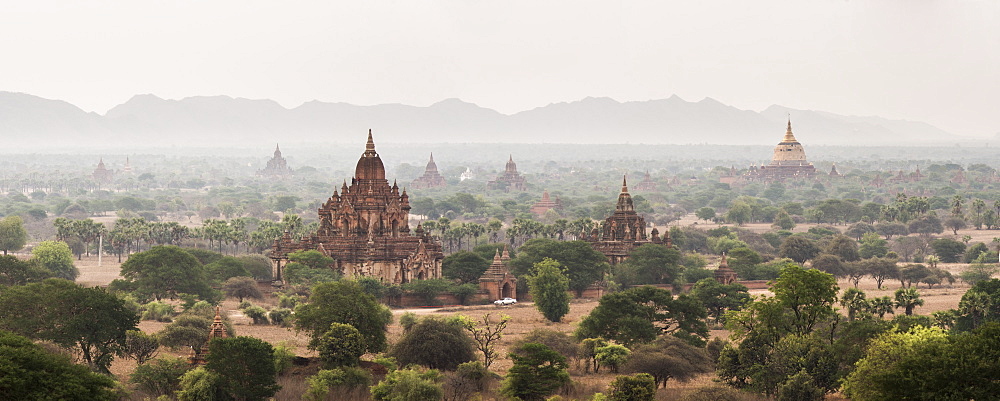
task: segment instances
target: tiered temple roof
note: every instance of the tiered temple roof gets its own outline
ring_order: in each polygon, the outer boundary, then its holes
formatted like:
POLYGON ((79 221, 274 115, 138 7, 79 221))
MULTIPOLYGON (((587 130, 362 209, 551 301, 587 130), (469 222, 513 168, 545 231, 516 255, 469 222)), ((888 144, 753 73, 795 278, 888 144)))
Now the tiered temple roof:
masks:
POLYGON ((717 269, 715 270, 714 275, 715 280, 724 285, 735 283, 738 279, 737 274, 734 270, 728 267, 727 257, 724 252, 721 257, 720 263, 717 269))
POLYGON ((656 191, 658 186, 656 182, 652 180, 648 170, 646 170, 643 180, 634 188, 639 191, 656 191))
POLYGON ((605 220, 599 229, 595 228, 585 240, 591 244, 594 248, 608 257, 611 264, 617 264, 625 261, 632 250, 644 244, 651 243, 672 246, 667 232, 661 240, 657 229, 653 228, 647 237, 645 219, 634 210, 634 203, 628 191, 626 180, 623 176, 623 182, 614 213, 605 220))
POLYGON ((489 294, 489 297, 493 299, 501 299, 507 297, 514 297, 516 293, 516 288, 517 280, 507 267, 510 257, 507 249, 505 245, 502 254, 498 248, 491 265, 481 276, 479 280, 481 290, 489 294))
POLYGON ((291 169, 288 167, 286 159, 283 156, 277 143, 272 158, 267 163, 264 169, 259 170, 257 173, 258 176, 267 177, 280 177, 289 176, 293 174, 291 169))
POLYGON ((433 154, 431 154, 423 175, 412 182, 411 187, 417 189, 441 187, 448 186, 444 178, 439 172, 433 158, 433 154))
POLYGON ((549 193, 547 191, 543 191, 542 199, 534 204, 531 208, 530 211, 536 215, 542 217, 549 210, 555 210, 557 211, 562 209, 561 202, 558 197, 554 200, 551 199, 549 193))
POLYGON ((317 250, 335 260, 333 268, 348 277, 361 276, 375 277, 386 283, 399 284, 417 280, 441 277, 441 263, 443 256, 441 245, 418 225, 412 234, 408 224, 410 207, 408 194, 394 183, 390 186, 385 176, 384 165, 376 151, 370 131, 365 151, 357 164, 355 174, 349 187, 346 182, 318 210, 320 226, 317 232, 309 237, 296 241, 288 234, 275 242, 270 256, 276 263, 275 279, 280 282, 282 264, 286 263, 288 253, 303 250, 317 250))
POLYGON ((209 353, 210 342, 214 339, 219 338, 228 338, 229 334, 226 329, 222 319, 220 307, 216 306, 216 314, 209 331, 208 337, 200 349, 196 349, 192 348, 192 353, 189 358, 189 362, 194 365, 199 365, 204 364, 209 353))
POLYGON ((524 177, 521 176, 517 170, 515 162, 513 160, 511 155, 508 162, 506 164, 504 173, 493 180, 488 181, 487 188, 490 190, 503 190, 504 192, 519 191, 525 191, 527 188, 524 177))
POLYGON ((95 182, 99 184, 108 184, 112 182, 114 175, 112 171, 107 169, 103 161, 103 158, 101 158, 97 166, 92 173, 92 177, 95 182))

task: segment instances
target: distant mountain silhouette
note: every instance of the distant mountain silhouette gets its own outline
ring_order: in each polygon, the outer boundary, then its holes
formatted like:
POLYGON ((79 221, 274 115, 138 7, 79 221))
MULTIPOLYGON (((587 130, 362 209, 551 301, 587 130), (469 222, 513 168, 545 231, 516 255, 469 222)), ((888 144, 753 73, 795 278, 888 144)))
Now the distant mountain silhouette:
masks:
POLYGON ((797 139, 808 145, 902 145, 924 143, 951 143, 968 139, 953 135, 925 123, 870 117, 845 116, 819 111, 805 111, 774 105, 761 112, 738 109, 710 98, 691 103, 676 96, 661 100, 619 102, 609 98, 586 98, 578 101, 557 103, 509 115, 456 99, 448 99, 426 107, 391 104, 368 106, 313 101, 288 109, 271 100, 253 100, 223 96, 200 96, 168 101, 152 95, 137 95, 103 115, 86 112, 66 102, 17 93, 0 92, 0 130, 8 145, 27 147, 58 146, 216 146, 235 145, 256 146, 277 142, 357 142, 357 138, 372 127, 382 142, 451 142, 561 143, 738 144, 769 145, 781 140, 789 112, 797 139))

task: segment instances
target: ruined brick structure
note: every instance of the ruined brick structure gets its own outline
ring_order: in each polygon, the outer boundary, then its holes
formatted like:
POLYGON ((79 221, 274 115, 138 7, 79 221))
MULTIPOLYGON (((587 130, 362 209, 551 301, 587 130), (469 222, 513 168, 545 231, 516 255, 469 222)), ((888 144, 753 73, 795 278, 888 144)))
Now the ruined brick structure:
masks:
POLYGON ((423 175, 412 182, 411 187, 415 189, 420 189, 441 187, 448 186, 444 178, 439 172, 433 158, 433 154, 431 154, 423 175))
POLYGON ((442 246, 418 225, 412 234, 408 223, 410 207, 408 194, 395 184, 388 184, 383 163, 376 151, 370 131, 366 149, 357 164, 355 174, 349 187, 346 182, 318 210, 320 226, 315 234, 297 241, 288 234, 275 241, 270 257, 275 261, 275 279, 281 281, 281 271, 289 253, 302 250, 316 250, 334 259, 333 268, 347 277, 366 276, 375 277, 388 284, 400 284, 415 280, 441 278, 442 246))
POLYGON ((506 164, 504 173, 493 180, 488 181, 487 188, 490 190, 503 190, 504 192, 519 191, 526 191, 527 188, 524 177, 521 176, 517 170, 515 162, 512 159, 512 154, 506 164))
POLYGON ((210 328, 207 340, 205 342, 200 349, 192 348, 192 352, 189 358, 189 363, 193 365, 204 365, 209 352, 209 343, 216 338, 228 338, 229 334, 226 329, 221 317, 221 312, 220 307, 217 306, 214 320, 210 328))
POLYGON ((614 213, 603 222, 599 228, 595 227, 589 236, 584 239, 590 243, 593 248, 607 256, 612 265, 618 264, 627 260, 629 253, 641 245, 651 243, 672 246, 668 232, 661 238, 657 229, 654 227, 647 236, 645 219, 635 211, 633 201, 628 191, 626 179, 624 178, 614 213))

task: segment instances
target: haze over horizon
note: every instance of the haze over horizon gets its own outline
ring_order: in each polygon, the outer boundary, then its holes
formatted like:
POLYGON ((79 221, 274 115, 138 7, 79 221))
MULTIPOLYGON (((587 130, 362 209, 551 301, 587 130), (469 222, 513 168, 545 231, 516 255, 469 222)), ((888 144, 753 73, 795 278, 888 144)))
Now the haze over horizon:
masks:
POLYGON ((426 106, 454 97, 509 115, 555 103, 576 101, 589 97, 609 97, 621 102, 669 98, 674 94, 689 101, 711 98, 740 109, 762 111, 775 104, 805 110, 926 122, 958 136, 991 137, 1000 133, 1000 101, 1000 24, 994 23, 1000 3, 968 1, 800 2, 787 1, 745 2, 733 1, 612 4, 588 1, 478 3, 456 2, 308 2, 296 4, 236 1, 144 3, 113 0, 87 3, 31 2, 8 4, 0 18, 0 89, 67 101, 85 110, 103 114, 137 94, 151 93, 165 99, 221 95, 252 99, 272 99, 289 109, 314 100, 362 105, 399 104, 426 106))

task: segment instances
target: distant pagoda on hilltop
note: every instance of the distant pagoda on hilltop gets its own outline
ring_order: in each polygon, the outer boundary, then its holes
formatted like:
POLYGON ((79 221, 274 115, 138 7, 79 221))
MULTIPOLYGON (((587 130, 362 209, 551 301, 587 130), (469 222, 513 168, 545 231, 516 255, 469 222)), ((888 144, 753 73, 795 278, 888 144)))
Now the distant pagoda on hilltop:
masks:
POLYGON ((411 188, 418 189, 434 188, 447 186, 447 182, 439 172, 433 157, 433 153, 431 153, 430 158, 426 166, 424 174, 411 183, 411 188))

